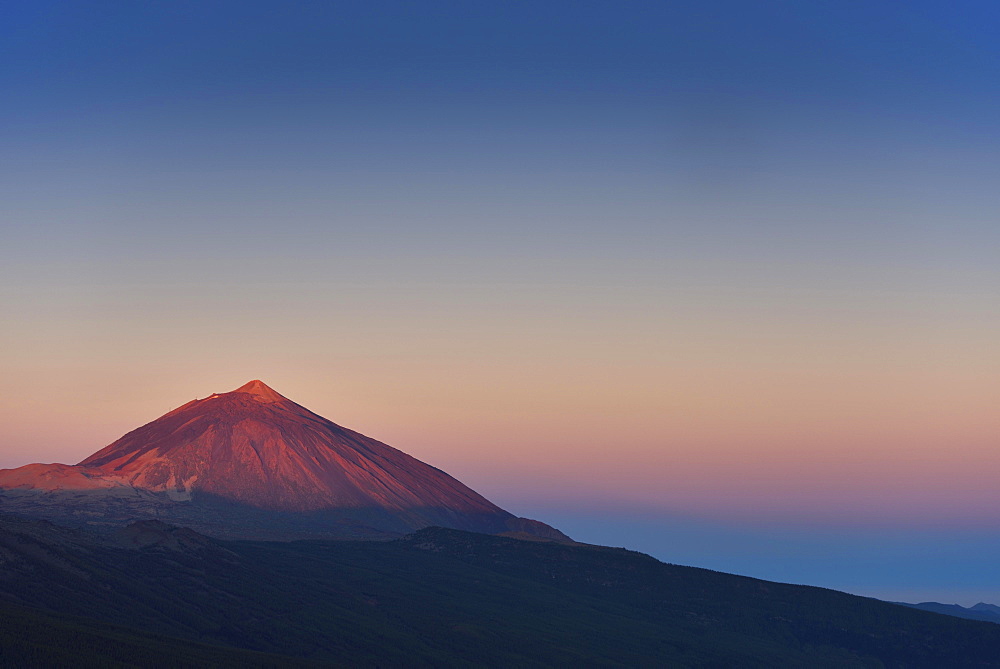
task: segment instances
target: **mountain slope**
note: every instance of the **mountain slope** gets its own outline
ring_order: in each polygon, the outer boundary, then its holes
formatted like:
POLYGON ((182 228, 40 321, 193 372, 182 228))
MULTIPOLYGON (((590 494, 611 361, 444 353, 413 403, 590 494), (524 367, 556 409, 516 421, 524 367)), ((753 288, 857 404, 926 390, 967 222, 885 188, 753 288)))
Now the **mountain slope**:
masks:
POLYGON ((291 401, 256 379, 231 392, 194 400, 133 431, 74 466, 34 464, 11 470, 0 470, 0 510, 68 521, 119 524, 137 516, 170 519, 217 536, 271 538, 335 536, 381 538, 433 525, 491 533, 521 531, 559 540, 569 539, 544 524, 515 517, 445 473, 387 445, 336 424, 291 401))
POLYGON ((60 616, 29 608, 0 604, 0 667, 73 667, 77 669, 105 669, 203 667, 243 669, 253 668, 268 669, 330 666, 292 657, 263 654, 251 651, 193 643, 189 640, 159 636, 124 627, 96 622, 84 618, 60 616))
POLYGON ((23 606, 28 601, 51 612, 88 616, 111 623, 140 626, 147 632, 353 666, 636 666, 981 667, 1000 666, 1000 627, 916 610, 824 589, 780 584, 659 562, 648 556, 620 549, 521 540, 431 527, 392 542, 221 542, 158 523, 143 523, 106 538, 0 515, 0 602, 23 606))

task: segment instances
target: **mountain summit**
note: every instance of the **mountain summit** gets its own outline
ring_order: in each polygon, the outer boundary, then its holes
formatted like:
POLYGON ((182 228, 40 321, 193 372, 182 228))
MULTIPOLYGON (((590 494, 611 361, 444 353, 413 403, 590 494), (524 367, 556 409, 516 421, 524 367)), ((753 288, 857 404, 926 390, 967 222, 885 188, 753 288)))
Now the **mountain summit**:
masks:
POLYGON ((391 537, 432 525, 489 533, 525 533, 561 541, 568 537, 540 522, 515 517, 445 473, 379 441, 340 426, 285 398, 262 382, 255 379, 233 391, 194 400, 129 433, 74 466, 34 464, 0 472, 0 510, 82 523, 116 525, 143 516, 164 519, 218 536, 256 538, 335 537, 391 537))
POLYGON ((259 380, 252 380, 232 392, 240 392, 253 395, 262 401, 288 401, 284 397, 259 380))

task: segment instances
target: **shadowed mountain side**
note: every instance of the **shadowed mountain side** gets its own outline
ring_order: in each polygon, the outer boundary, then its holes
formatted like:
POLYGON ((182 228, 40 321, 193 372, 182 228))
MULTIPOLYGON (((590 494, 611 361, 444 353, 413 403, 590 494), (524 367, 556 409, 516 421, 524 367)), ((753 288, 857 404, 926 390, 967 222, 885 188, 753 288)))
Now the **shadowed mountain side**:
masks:
POLYGON ((387 540, 400 537, 418 528, 433 524, 489 534, 524 535, 544 540, 571 541, 566 535, 543 523, 510 515, 457 513, 449 508, 423 508, 387 510, 380 507, 357 507, 297 512, 263 509, 206 493, 193 493, 191 500, 176 501, 164 494, 126 487, 95 489, 47 491, 13 489, 0 490, 0 511, 25 517, 45 519, 67 527, 86 528, 107 532, 138 520, 153 519, 184 526, 210 536, 222 539, 273 540, 330 539, 387 540))
POLYGON ((87 618, 57 615, 37 610, 0 603, 0 667, 72 667, 76 669, 126 669, 140 667, 152 669, 175 669, 179 667, 203 667, 245 669, 272 669, 302 667, 331 667, 331 663, 318 663, 303 659, 224 647, 195 643, 190 640, 151 634, 126 627, 97 622, 87 618))
POLYGON ((607 666, 630 667, 781 666, 1000 667, 1000 627, 917 610, 824 589, 778 584, 705 570, 664 564, 646 555, 619 549, 522 540, 431 527, 394 542, 219 542, 158 523, 145 523, 102 537, 45 523, 0 517, 0 603, 30 604, 63 614, 84 615, 115 624, 139 626, 153 633, 356 666, 607 666))
POLYGON ((287 399, 257 380, 234 391, 194 400, 133 431, 74 466, 34 464, 0 472, 0 510, 72 523, 119 524, 138 518, 160 518, 184 524, 214 536, 234 538, 387 538, 435 525, 488 533, 520 532, 568 542, 569 538, 543 523, 515 517, 445 473, 379 441, 340 426, 287 399))

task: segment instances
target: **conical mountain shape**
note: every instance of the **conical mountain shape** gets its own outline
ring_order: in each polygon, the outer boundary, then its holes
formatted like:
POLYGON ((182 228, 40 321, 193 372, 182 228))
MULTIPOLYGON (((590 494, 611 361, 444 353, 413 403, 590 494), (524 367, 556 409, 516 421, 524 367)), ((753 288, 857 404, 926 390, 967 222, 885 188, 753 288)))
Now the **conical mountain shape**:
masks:
POLYGON ((76 465, 30 465, 12 470, 0 470, 0 509, 53 518, 75 517, 78 521, 115 524, 146 515, 188 525, 219 537, 290 538, 304 536, 388 537, 435 525, 488 533, 526 533, 564 541, 566 537, 543 523, 515 517, 447 474, 385 444, 338 425, 285 398, 257 379, 233 391, 192 401, 131 432, 76 465))

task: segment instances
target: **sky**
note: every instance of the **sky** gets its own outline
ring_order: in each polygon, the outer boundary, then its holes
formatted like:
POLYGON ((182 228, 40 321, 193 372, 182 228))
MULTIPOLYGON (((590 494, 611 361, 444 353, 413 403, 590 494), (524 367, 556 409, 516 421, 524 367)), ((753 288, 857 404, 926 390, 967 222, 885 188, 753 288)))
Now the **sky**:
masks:
POLYGON ((62 2, 13 0, 0 9, 0 466, 77 461, 175 406, 259 378, 298 403, 443 469, 512 512, 545 520, 582 541, 627 546, 667 561, 899 600, 1000 603, 1000 487, 1000 262, 1000 8, 988 2, 437 2, 62 2))

